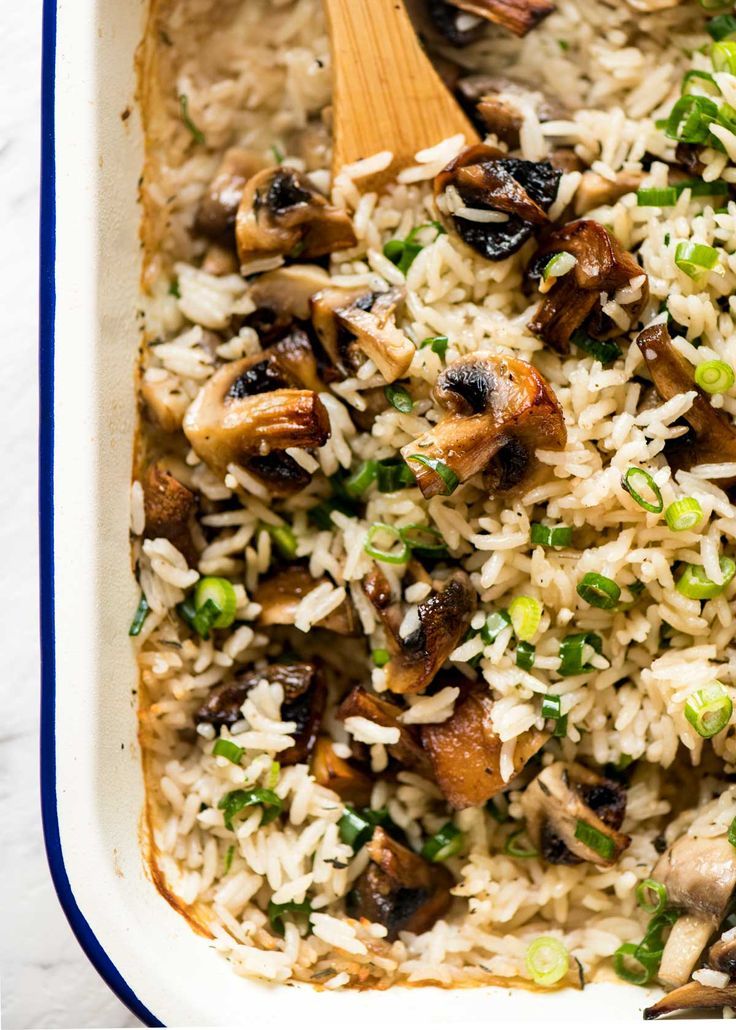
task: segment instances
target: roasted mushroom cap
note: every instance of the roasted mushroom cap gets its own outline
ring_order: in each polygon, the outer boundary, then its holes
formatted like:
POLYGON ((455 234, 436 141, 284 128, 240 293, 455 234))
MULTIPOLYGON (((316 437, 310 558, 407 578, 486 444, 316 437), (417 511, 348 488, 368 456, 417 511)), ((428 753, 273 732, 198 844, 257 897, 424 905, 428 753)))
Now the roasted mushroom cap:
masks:
POLYGON ((536 368, 522 360, 478 352, 451 363, 438 377, 435 392, 436 402, 449 412, 437 425, 415 441, 402 447, 402 456, 412 470, 425 497, 447 492, 446 481, 437 469, 438 462, 447 467, 462 483, 479 472, 484 472, 486 489, 500 491, 514 487, 527 478, 535 463, 535 452, 537 448, 564 449, 567 437, 562 410, 550 386, 536 368))
POLYGON ((333 289, 320 291, 311 298, 312 325, 329 358, 343 376, 354 372, 362 363, 364 354, 373 361, 386 382, 391 382, 407 373, 415 351, 415 344, 395 325, 396 314, 405 297, 405 290, 395 287, 383 293, 333 289))
POLYGON ((732 928, 725 931, 718 940, 711 945, 708 954, 708 962, 710 966, 720 971, 728 973, 732 977, 736 976, 736 928, 732 928))
POLYGON ((402 931, 419 934, 429 929, 449 908, 452 900, 450 890, 453 880, 446 868, 439 864, 431 865, 414 853, 391 838, 381 827, 377 827, 367 847, 370 860, 368 867, 356 882, 348 902, 349 915, 362 917, 387 927, 387 940, 394 941, 402 931))
POLYGON ((618 831, 625 815, 626 793, 620 785, 604 778, 580 765, 555 762, 543 770, 525 789, 521 801, 529 837, 543 859, 553 864, 573 865, 588 861, 600 866, 612 866, 630 842, 630 837, 618 831), (591 846, 591 840, 596 841, 597 847, 591 846))
POLYGON ((271 310, 276 315, 291 319, 308 320, 310 313, 310 299, 314 294, 328 286, 330 281, 328 274, 319 265, 297 264, 261 274, 253 282, 250 288, 250 297, 258 308, 271 310))
MULTIPOLYGON (((695 384, 693 367, 675 348, 665 324, 657 324, 649 327, 639 334, 637 340, 658 393, 666 401, 676 396, 692 391, 697 393, 692 405, 683 416, 693 430, 689 436, 669 442, 666 448, 667 457, 675 467, 687 469, 696 464, 736 461, 736 427, 728 414, 713 407, 707 394, 695 384)), ((736 478, 718 480, 719 486, 728 487, 736 484, 736 478)))
POLYGON ((692 981, 675 989, 653 1005, 646 1008, 643 1014, 644 1020, 652 1020, 661 1016, 688 1009, 713 1009, 736 1005, 736 985, 730 984, 723 988, 703 985, 696 981, 692 981))
MULTIPOLYGON (((196 215, 195 228, 200 233, 218 241, 230 235, 234 229, 236 216, 246 183, 257 173, 263 169, 266 162, 256 153, 242 148, 231 148, 226 151, 216 174, 206 191, 201 201, 196 215)), ((234 245, 234 234, 231 243, 234 245)))
POLYGON ((484 144, 479 144, 466 149, 435 177, 434 189, 437 206, 446 220, 466 243, 483 256, 493 261, 501 260, 515 253, 533 234, 536 226, 548 225, 549 220, 546 212, 556 197, 561 173, 548 162, 534 162, 505 156, 502 151, 484 144))
POLYGON ((620 171, 611 179, 602 176, 595 172, 589 170, 584 172, 575 194, 574 208, 577 216, 582 215, 593 209, 605 205, 612 204, 628 193, 637 191, 645 175, 643 171, 620 171))
POLYGON ((456 94, 481 133, 495 135, 499 141, 506 143, 511 150, 518 148, 520 141, 520 133, 526 110, 533 109, 540 123, 568 116, 568 110, 558 101, 552 100, 523 81, 504 75, 473 74, 460 79, 456 86, 456 94))
POLYGON ((428 0, 428 10, 433 21, 440 32, 454 45, 462 46, 474 41, 478 35, 474 25, 466 28, 457 16, 458 11, 496 24, 519 36, 524 36, 537 25, 556 8, 552 0, 445 0, 428 0), (452 8, 456 9, 455 15, 452 14, 452 8))
POLYGON ((224 726, 230 727, 243 718, 241 709, 249 692, 263 680, 280 685, 285 693, 281 708, 282 721, 295 722, 294 745, 278 754, 280 763, 284 765, 302 763, 311 753, 315 745, 326 702, 327 690, 321 669, 315 662, 273 664, 260 671, 254 671, 246 674, 238 680, 212 688, 206 702, 195 712, 195 722, 208 723, 218 729, 224 726))
POLYGON ((686 834, 674 842, 655 865, 652 877, 663 884, 667 890, 668 902, 683 913, 673 926, 665 946, 659 970, 659 979, 669 986, 680 986, 687 981, 709 939, 724 918, 736 885, 736 851, 725 837, 698 837, 686 834))
MULTIPOLYGON (((260 626, 294 625, 296 609, 306 595, 323 584, 330 582, 327 577, 313 578, 306 567, 299 565, 290 565, 261 581, 253 595, 253 601, 262 607, 257 621, 260 626)), ((356 634, 357 622, 355 610, 347 595, 343 603, 314 626, 343 635, 350 636, 356 634)))
POLYGON ((148 466, 140 479, 143 490, 145 519, 145 536, 149 538, 163 537, 169 540, 181 553, 190 565, 197 566, 198 554, 193 542, 190 524, 190 520, 197 506, 196 496, 168 471, 162 462, 156 462, 148 466))
POLYGON ((381 726, 399 729, 399 741, 395 744, 386 745, 387 752, 403 766, 424 775, 431 774, 431 768, 426 755, 422 748, 416 730, 399 722, 401 709, 387 701, 369 693, 360 687, 356 687, 344 698, 337 711, 337 717, 342 720, 352 717, 363 717, 381 726))
POLYGON ((332 206, 305 175, 289 167, 266 168, 252 177, 246 184, 236 217, 236 239, 239 258, 243 265, 258 259, 280 255, 294 258, 313 259, 354 245, 357 241, 350 220, 346 213, 332 206))
MULTIPOLYGON (((502 741, 492 728, 491 712, 494 701, 487 694, 466 684, 463 698, 457 702, 453 714, 444 723, 421 726, 421 742, 430 759, 435 779, 448 802, 456 809, 479 806, 509 786, 500 773, 502 741)), ((516 776, 549 738, 549 733, 532 729, 518 736, 513 759, 513 771, 516 776)))
MULTIPOLYGON (((582 328, 593 337, 601 339, 620 334, 622 330, 602 314, 601 293, 611 294, 645 273, 634 258, 623 250, 619 243, 600 223, 590 219, 571 222, 550 234, 536 252, 530 267, 532 275, 540 275, 551 255, 563 252, 571 254, 578 260, 572 270, 558 278, 543 300, 529 325, 531 330, 560 353, 568 354, 570 338, 576 330, 582 328)), ((648 299, 648 281, 645 277, 639 298, 623 306, 633 327, 648 299)))
POLYGON ((446 579, 433 581, 435 592, 416 608, 416 627, 403 639, 400 632, 403 621, 401 606, 393 600, 388 582, 382 572, 377 568, 364 579, 364 591, 378 613, 386 630, 387 646, 391 657, 384 669, 387 689, 398 694, 421 692, 432 680, 467 631, 476 600, 475 592, 466 573, 460 569, 453 570, 446 579))
POLYGON ((344 802, 360 807, 369 806, 373 785, 372 778, 349 761, 339 757, 334 750, 332 741, 326 737, 320 737, 317 741, 311 761, 311 773, 318 784, 335 792, 344 802))

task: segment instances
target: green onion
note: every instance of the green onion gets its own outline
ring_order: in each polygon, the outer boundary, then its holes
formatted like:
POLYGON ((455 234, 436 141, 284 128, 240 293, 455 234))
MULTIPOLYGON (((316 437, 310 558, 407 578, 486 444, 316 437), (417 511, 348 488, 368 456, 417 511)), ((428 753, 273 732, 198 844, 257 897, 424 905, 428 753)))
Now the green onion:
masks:
POLYGON ((573 269, 577 262, 575 256, 567 252, 563 252, 555 254, 551 257, 543 269, 542 276, 545 281, 551 278, 558 278, 566 274, 573 269))
POLYGON ((284 918, 285 915, 301 916, 307 916, 307 923, 311 917, 312 909, 311 904, 307 901, 299 903, 292 901, 276 905, 271 899, 268 904, 267 911, 268 920, 275 933, 283 937, 285 933, 284 918))
POLYGON ((578 329, 569 337, 574 345, 592 356, 602 364, 611 364, 621 357, 623 352, 617 343, 612 340, 598 340, 590 336, 582 329, 578 329))
POLYGON ((490 800, 486 803, 486 809, 493 819, 499 824, 503 824, 509 821, 508 803, 503 794, 496 797, 490 800), (504 803, 499 806, 499 801, 504 803))
MULTIPOLYGON (((681 87, 681 92, 684 96, 693 94, 693 87, 699 87, 704 90, 704 94, 719 97, 720 91, 711 73, 699 70, 689 70, 683 77, 681 87)), ((681 182, 678 186, 684 185, 681 182)))
POLYGON ((708 32, 712 39, 719 41, 724 39, 736 33, 736 17, 729 14, 722 14, 710 19, 706 27, 708 32))
POLYGON ((678 198, 678 192, 676 188, 672 186, 661 188, 640 188, 637 192, 637 206, 668 207, 674 205, 678 198))
POLYGON ((557 695, 546 695, 542 698, 541 713, 543 718, 558 720, 561 716, 561 698, 557 695))
POLYGON ((376 560, 391 564, 404 564, 410 559, 410 549, 403 540, 399 530, 385 523, 376 522, 369 528, 364 545, 364 552, 376 560), (398 550, 392 548, 391 541, 384 547, 374 543, 377 537, 390 538, 392 542, 396 542, 399 546, 398 550))
POLYGON ((385 666, 390 660, 390 655, 387 649, 376 649, 372 651, 372 661, 376 667, 381 668, 385 666))
POLYGON ((633 984, 644 985, 657 975, 664 948, 663 932, 672 926, 681 913, 676 909, 666 908, 653 916, 649 923, 644 937, 640 944, 628 943, 622 944, 614 954, 614 969, 619 978, 633 984), (637 964, 632 966, 632 961, 637 964))
POLYGON ((726 72, 733 75, 736 71, 736 43, 727 40, 725 41, 716 41, 711 45, 710 54, 712 64, 715 72, 726 72))
POLYGON ((326 503, 320 503, 313 507, 307 512, 308 520, 320 530, 325 531, 332 530, 334 524, 332 520, 331 513, 335 509, 326 503))
POLYGON ((664 516, 668 526, 673 532, 680 532, 692 529, 700 522, 703 516, 703 512, 698 500, 690 496, 673 502, 665 509, 664 516))
POLYGON ((224 860, 223 865, 223 873, 226 875, 230 870, 234 856, 235 850, 235 845, 231 845, 227 849, 224 860))
POLYGON ((386 826, 391 824, 386 808, 375 810, 365 808, 358 810, 346 804, 344 814, 338 822, 338 830, 341 841, 351 846, 356 852, 372 837, 375 826, 386 826))
POLYGON ((378 462, 377 471, 377 488, 380 493, 390 493, 408 486, 414 486, 416 482, 413 472, 402 459, 385 459, 378 462))
POLYGON ((656 973, 656 968, 652 967, 651 963, 645 963, 640 956, 640 946, 633 943, 628 942, 619 946, 615 952, 613 958, 614 971, 619 978, 634 985, 642 986, 648 983, 656 973), (632 968, 631 961, 638 964, 632 968))
POLYGON ((418 454, 414 454, 409 457, 408 461, 414 461, 430 469, 438 475, 443 482, 445 487, 443 495, 451 495, 459 483, 459 478, 448 466, 438 459, 432 458, 418 454))
POLYGON ((621 593, 621 589, 614 580, 594 572, 584 574, 577 586, 577 593, 583 600, 595 607, 606 610, 612 609, 617 606, 621 593))
POLYGON ((270 148, 274 158, 276 164, 282 164, 285 156, 282 150, 274 143, 270 148))
POLYGON ((439 831, 426 841, 421 851, 421 856, 428 861, 436 863, 443 862, 459 853, 464 845, 464 834, 451 822, 447 822, 439 831))
POLYGON ((706 10, 717 10, 722 8, 728 6, 728 0, 699 0, 699 3, 702 8, 706 10))
POLYGON ((215 627, 222 614, 220 607, 212 597, 206 599, 202 605, 196 608, 196 612, 191 622, 192 627, 202 639, 208 640, 211 629, 215 627))
POLYGON ((729 723, 733 710, 733 703, 721 682, 716 681, 711 684, 691 694, 686 701, 684 713, 686 718, 700 736, 707 739, 716 735, 729 723))
POLYGON ((180 94, 179 97, 180 110, 183 123, 191 134, 196 143, 201 144, 205 144, 205 136, 192 120, 189 113, 189 102, 187 94, 180 94))
POLYGON ((135 613, 129 629, 129 636, 134 637, 139 635, 142 629, 144 623, 150 611, 150 607, 144 594, 142 593, 135 613))
POLYGON ((233 818, 245 808, 257 805, 262 806, 261 826, 267 825, 278 818, 283 806, 282 800, 272 791, 266 788, 255 787, 237 789, 229 792, 222 797, 218 804, 218 809, 223 811, 225 827, 233 831, 233 818))
POLYGON ((529 974, 535 983, 541 986, 550 986, 558 982, 567 974, 569 967, 569 954, 563 943, 550 936, 540 936, 531 943, 526 952, 525 963, 529 974))
POLYGON ((271 762, 266 780, 266 785, 268 789, 273 790, 278 784, 280 778, 281 768, 280 763, 275 760, 271 762))
POLYGON ((508 612, 515 635, 519 641, 529 641, 536 633, 539 627, 544 606, 535 598, 526 596, 517 596, 509 605, 508 612))
POLYGON ((733 367, 718 359, 699 363, 695 369, 695 383, 709 394, 725 393, 732 388, 736 379, 733 367))
POLYGON ((710 124, 718 118, 718 105, 712 100, 703 96, 686 95, 677 100, 664 124, 665 135, 671 139, 693 144, 704 144, 715 139, 710 132, 710 124))
POLYGON ((707 182, 701 179, 688 179, 680 182, 674 187, 678 190, 678 195, 686 189, 690 189, 692 197, 699 196, 704 196, 711 197, 728 195, 730 190, 729 184, 722 180, 715 180, 711 182, 707 182))
POLYGON ((226 579, 218 577, 205 577, 198 582, 194 591, 194 603, 198 610, 202 609, 206 602, 210 600, 218 607, 220 614, 212 625, 216 629, 229 627, 234 622, 237 605, 236 593, 232 583, 226 579))
POLYGON ((506 627, 511 625, 511 619, 506 611, 501 610, 488 614, 485 622, 480 631, 483 641, 486 645, 492 644, 506 627))
POLYGON ((518 642, 516 649, 515 665, 520 668, 528 672, 534 665, 536 653, 535 645, 523 640, 518 642))
POLYGON ((684 596, 690 599, 702 600, 714 598, 721 594, 736 573, 736 563, 730 558, 721 556, 719 564, 723 580, 721 584, 715 583, 706 576, 703 566, 688 564, 676 583, 676 589, 684 596))
POLYGON ((345 491, 351 498, 356 499, 361 497, 368 489, 377 477, 378 469, 378 465, 376 461, 369 460, 361 463, 355 472, 345 479, 343 486, 345 491))
POLYGON ((237 745, 231 740, 220 738, 215 743, 212 750, 213 755, 222 757, 235 764, 239 764, 245 751, 245 749, 237 745))
POLYGON ((736 818, 734 818, 731 823, 729 827, 727 838, 729 842, 732 846, 736 847, 736 818))
POLYGON ((605 834, 585 821, 578 818, 576 822, 575 833, 575 837, 601 857, 608 860, 614 856, 616 850, 614 841, 605 834))
POLYGON ((660 513, 663 509, 663 501, 660 489, 651 475, 643 469, 636 467, 630 467, 622 478, 622 486, 639 506, 652 513, 660 513), (643 489, 648 490, 655 500, 647 500, 639 491, 643 489))
POLYGON ((504 853, 512 857, 519 858, 533 858, 538 857, 538 851, 527 839, 526 846, 523 842, 519 843, 520 839, 526 834, 526 828, 521 828, 513 833, 509 836, 504 847, 504 853))
POLYGON ((266 531, 269 535, 274 545, 283 558, 288 560, 295 558, 297 551, 297 541, 294 533, 290 526, 285 524, 281 525, 261 524, 260 528, 266 531))
POLYGON ((582 632, 566 636, 561 643, 559 652, 560 660, 559 674, 564 677, 576 675, 589 671, 593 668, 590 664, 583 662, 586 645, 592 647, 594 651, 600 654, 602 650, 602 641, 599 635, 591 632, 582 632))
POLYGON ((421 557, 433 557, 447 554, 447 548, 443 537, 439 530, 429 526, 420 524, 411 524, 399 530, 402 539, 413 553, 421 557))
POLYGON ((405 239, 391 239, 383 246, 383 254, 398 267, 401 272, 406 275, 415 259, 426 244, 417 243, 417 235, 424 230, 432 228, 437 232, 432 242, 447 231, 438 221, 428 222, 412 229, 405 239))
POLYGON ((420 349, 428 347, 442 359, 443 361, 449 344, 448 336, 432 336, 424 339, 420 345, 420 349))
POLYGON ((410 413, 413 409, 413 402, 411 397, 407 390, 402 386, 397 386, 389 383, 384 389, 385 396, 389 403, 397 410, 402 413, 410 413))
POLYGON ((571 546, 573 538, 573 528, 564 525, 550 526, 539 523, 531 523, 530 532, 531 543, 554 548, 571 546))
POLYGON ((167 290, 168 295, 175 297, 177 299, 181 299, 181 296, 178 277, 174 277, 171 282, 168 291, 167 290))
POLYGON ((675 251, 675 263, 679 269, 692 279, 698 278, 703 272, 715 269, 718 263, 718 251, 713 247, 702 244, 690 242, 679 242, 675 251))
POLYGON ((665 909, 667 902, 667 890, 664 884, 651 878, 647 878, 638 884, 636 891, 636 898, 637 902, 642 909, 649 914, 656 915, 665 909))

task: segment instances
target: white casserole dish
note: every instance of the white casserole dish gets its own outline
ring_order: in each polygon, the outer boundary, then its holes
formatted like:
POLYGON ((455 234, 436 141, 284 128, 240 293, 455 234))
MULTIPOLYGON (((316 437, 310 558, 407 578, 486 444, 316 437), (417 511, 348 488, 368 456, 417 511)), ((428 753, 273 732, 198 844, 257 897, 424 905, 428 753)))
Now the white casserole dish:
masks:
POLYGON ((106 982, 144 1023, 153 1026, 281 1026, 292 1018, 305 1028, 348 1022, 350 1026, 487 1024, 490 1013, 501 1026, 543 1020, 550 1026, 594 1020, 601 1026, 639 1018, 647 997, 644 991, 611 984, 545 995, 494 988, 458 990, 392 988, 389 992, 318 992, 308 987, 279 987, 240 978, 159 894, 147 873, 139 839, 144 797, 136 718, 136 665, 126 630, 138 596, 128 557, 129 488, 135 416, 134 377, 139 331, 137 320, 139 265, 137 182, 142 164, 142 144, 137 117, 120 117, 134 103, 134 53, 142 29, 144 8, 137 0, 45 0, 41 306, 41 538, 43 678, 42 759, 43 816, 50 867, 62 905, 82 946, 106 982))

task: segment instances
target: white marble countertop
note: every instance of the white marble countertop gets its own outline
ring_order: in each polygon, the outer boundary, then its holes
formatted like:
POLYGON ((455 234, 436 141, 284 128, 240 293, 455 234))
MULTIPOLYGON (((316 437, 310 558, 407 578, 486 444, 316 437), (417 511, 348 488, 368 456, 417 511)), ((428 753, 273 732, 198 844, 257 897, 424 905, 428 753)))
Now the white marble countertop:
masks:
POLYGON ((132 1027, 141 1025, 106 987, 76 942, 59 907, 47 869, 40 824, 37 735, 39 698, 38 647, 36 451, 37 443, 37 265, 41 0, 7 1, 0 4, 0 37, 5 47, 0 69, 0 214, 4 245, 0 253, 0 338, 4 363, 0 384, 0 406, 3 482, 0 492, 0 545, 3 558, 2 650, 5 672, 0 680, 3 699, 0 729, 0 786, 2 875, 0 879, 0 960, 2 1019, 3 1030, 29 1030, 33 1028, 132 1027))

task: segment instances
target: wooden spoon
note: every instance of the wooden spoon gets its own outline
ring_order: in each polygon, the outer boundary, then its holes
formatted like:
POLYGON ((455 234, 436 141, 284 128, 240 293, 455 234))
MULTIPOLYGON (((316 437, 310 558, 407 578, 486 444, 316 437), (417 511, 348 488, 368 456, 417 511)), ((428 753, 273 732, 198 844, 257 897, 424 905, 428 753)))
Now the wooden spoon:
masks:
POLYGON ((478 134, 444 85, 421 46, 402 0, 323 0, 332 44, 334 110, 333 175, 343 166, 382 151, 391 151, 394 159, 388 168, 361 181, 374 188, 395 177, 398 171, 414 163, 414 153, 461 132, 469 145, 478 141, 478 134))

